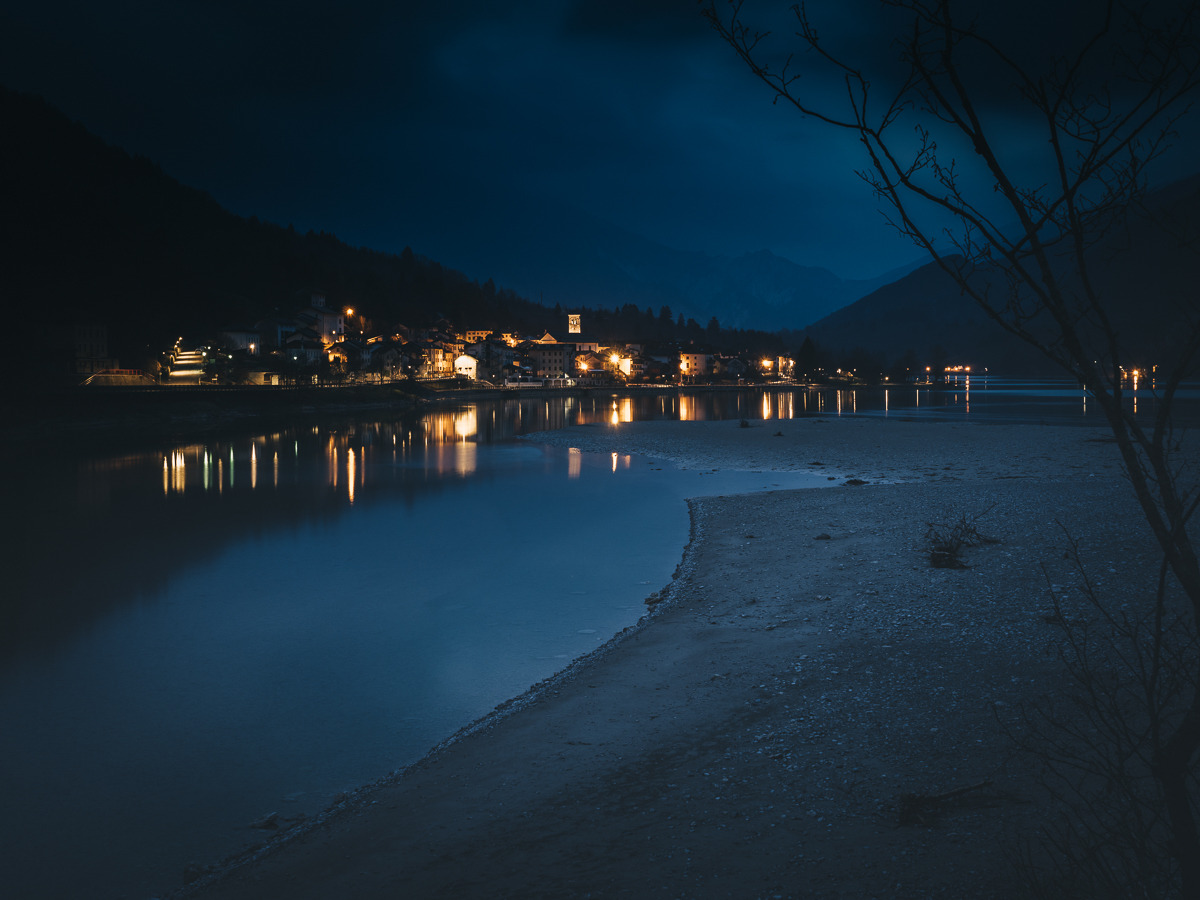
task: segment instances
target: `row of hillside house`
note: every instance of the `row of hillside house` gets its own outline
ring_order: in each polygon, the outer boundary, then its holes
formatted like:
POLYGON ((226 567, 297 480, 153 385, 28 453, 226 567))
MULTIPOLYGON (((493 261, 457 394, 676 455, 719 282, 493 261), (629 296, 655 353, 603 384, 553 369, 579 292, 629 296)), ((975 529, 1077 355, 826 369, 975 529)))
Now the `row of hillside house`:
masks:
POLYGON ((275 355, 302 364, 313 364, 320 361, 329 347, 344 338, 345 326, 342 312, 327 306, 325 295, 318 291, 303 293, 298 299, 306 304, 290 315, 276 315, 259 322, 252 327, 236 326, 224 327, 219 333, 219 341, 223 349, 253 357, 275 355))
MULTIPOLYGON (((546 380, 581 379, 586 382, 619 379, 693 380, 715 376, 744 377, 751 367, 738 358, 713 353, 684 351, 676 356, 648 355, 639 343, 608 348, 580 333, 579 316, 571 316, 565 341, 546 331, 537 339, 479 328, 458 333, 444 320, 432 328, 418 331, 400 327, 391 336, 348 337, 344 313, 328 305, 324 294, 315 290, 300 295, 296 314, 269 318, 250 328, 231 327, 221 330, 220 339, 224 349, 252 358, 268 355, 301 367, 314 367, 324 362, 344 374, 371 380, 388 380, 404 376, 428 379, 459 377, 473 380, 499 382, 512 378, 546 380)), ((789 359, 762 360, 762 374, 784 374, 789 359)), ((266 370, 251 376, 252 380, 266 380, 266 370)))

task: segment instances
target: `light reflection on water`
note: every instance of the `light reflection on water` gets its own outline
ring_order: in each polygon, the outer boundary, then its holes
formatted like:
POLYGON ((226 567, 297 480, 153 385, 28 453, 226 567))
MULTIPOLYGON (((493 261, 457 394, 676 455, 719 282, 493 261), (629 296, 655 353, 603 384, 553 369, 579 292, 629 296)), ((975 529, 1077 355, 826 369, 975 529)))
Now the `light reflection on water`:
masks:
MULTIPOLYGON (((420 457, 428 470, 441 475, 470 476, 476 465, 474 448, 477 442, 573 424, 620 424, 649 419, 692 421, 735 418, 784 419, 815 415, 912 416, 922 418, 961 418, 973 421, 1049 421, 1103 425, 1097 405, 1079 388, 1068 381, 1016 381, 951 373, 943 387, 912 385, 817 389, 789 388, 701 393, 650 392, 631 395, 468 403, 459 408, 428 413, 415 423, 374 422, 350 434, 334 432, 325 436, 330 485, 341 485, 350 500, 363 489, 368 466, 387 448, 393 462, 420 457)), ((195 443, 163 453, 162 493, 184 493, 190 485, 219 492, 235 485, 239 472, 247 471, 252 489, 258 488, 260 457, 271 459, 270 485, 277 489, 283 467, 300 456, 300 437, 280 432, 259 436, 246 446, 221 449, 195 443)), ((1126 402, 1134 415, 1152 414, 1156 403, 1152 385, 1132 377, 1126 402)), ((1193 413, 1200 391, 1192 385, 1179 392, 1185 420, 1193 413)))
POLYGON ((172 889, 188 861, 211 862, 262 836, 244 826, 270 812, 313 814, 345 791, 415 759, 438 741, 637 620, 646 597, 668 582, 688 534, 685 495, 803 485, 803 476, 683 473, 620 453, 598 455, 506 439, 517 428, 540 429, 563 412, 541 402, 505 410, 479 403, 422 417, 290 429, 96 458, 56 455, 22 461, 7 512, 26 526, 4 550, 14 594, 5 600, 0 641, 0 794, 6 798, 0 841, 15 864, 4 879, 13 896, 149 896, 172 889), (72 866, 53 864, 71 846, 72 866))
MULTIPOLYGON (((1011 380, 980 374, 950 373, 943 385, 910 384, 846 387, 773 386, 759 389, 731 389, 692 393, 645 391, 601 401, 587 396, 564 405, 561 424, 548 424, 549 429, 566 424, 619 424, 642 420, 700 421, 739 418, 771 420, 816 416, 873 416, 970 421, 982 424, 1008 422, 1104 425, 1100 408, 1076 383, 1065 380, 1011 380)), ((1143 422, 1148 422, 1158 409, 1155 382, 1131 377, 1124 385, 1124 408, 1143 422)), ((1178 393, 1177 417, 1186 425, 1200 420, 1200 386, 1188 384, 1178 393)))
MULTIPOLYGON (((644 597, 667 582, 688 533, 683 495, 801 484, 781 476, 699 478, 617 453, 601 456, 510 441, 516 435, 577 424, 617 425, 648 419, 689 421, 846 415, 988 421, 1100 422, 1094 403, 1069 383, 1033 385, 975 378, 956 379, 945 391, 919 387, 630 394, 470 403, 425 415, 293 428, 94 458, 51 453, 11 466, 9 516, 23 525, 3 549, 11 588, 0 633, 0 789, 9 813, 0 823, 0 842, 29 867, 5 878, 18 895, 105 896, 94 884, 136 896, 170 889, 186 861, 216 859, 253 838, 242 826, 285 803, 282 814, 317 811, 338 791, 380 776, 638 618, 644 597), (69 870, 53 863, 63 845, 94 848, 69 870)), ((1142 415, 1152 414, 1155 400, 1141 388, 1128 402, 1142 415)))

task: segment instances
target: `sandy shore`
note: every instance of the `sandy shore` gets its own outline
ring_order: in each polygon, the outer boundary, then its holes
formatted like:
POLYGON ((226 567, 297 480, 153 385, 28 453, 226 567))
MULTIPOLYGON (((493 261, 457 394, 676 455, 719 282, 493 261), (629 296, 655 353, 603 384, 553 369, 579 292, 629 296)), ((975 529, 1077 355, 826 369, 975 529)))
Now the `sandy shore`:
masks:
POLYGON ((535 437, 583 449, 640 453, 698 469, 778 469, 827 473, 830 488, 692 500, 693 534, 675 577, 654 599, 653 614, 562 675, 537 687, 401 774, 360 791, 319 819, 233 866, 215 868, 180 896, 213 898, 536 897, 1015 897, 1021 892, 1006 848, 1034 833, 1049 809, 1004 733, 1020 706, 1062 683, 1052 646, 1058 630, 1044 621, 1052 589, 1067 597, 1073 591, 1060 521, 1081 541, 1090 573, 1104 593, 1143 592, 1154 571, 1154 552, 1109 439, 1093 428, 921 423, 878 419, 804 419, 779 422, 644 423, 580 427, 535 437), (977 528, 998 542, 967 550, 965 570, 931 569, 923 540, 927 525, 985 513, 977 528), (936 794, 971 787, 922 824, 900 824, 898 802, 907 793, 936 794))

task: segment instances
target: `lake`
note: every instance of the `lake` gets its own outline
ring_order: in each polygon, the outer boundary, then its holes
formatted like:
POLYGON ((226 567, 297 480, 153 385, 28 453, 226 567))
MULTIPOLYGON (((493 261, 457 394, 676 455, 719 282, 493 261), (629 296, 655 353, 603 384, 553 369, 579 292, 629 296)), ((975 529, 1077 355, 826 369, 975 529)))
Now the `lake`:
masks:
POLYGON ((647 596, 668 583, 688 537, 687 496, 824 485, 824 475, 725 472, 703 476, 644 458, 552 448, 519 436, 568 425, 638 421, 872 415, 977 421, 1101 422, 1076 387, 981 380, 940 391, 915 388, 626 393, 474 402, 419 415, 300 427, 187 443, 157 443, 121 453, 85 454, 64 445, 6 459, 5 500, 11 529, 3 551, 10 587, 0 634, 0 786, 6 813, 0 824, 6 894, 23 897, 149 897, 176 889, 188 863, 210 863, 268 836, 250 825, 275 812, 283 824, 316 814, 340 794, 420 759, 432 746, 638 621, 647 596))

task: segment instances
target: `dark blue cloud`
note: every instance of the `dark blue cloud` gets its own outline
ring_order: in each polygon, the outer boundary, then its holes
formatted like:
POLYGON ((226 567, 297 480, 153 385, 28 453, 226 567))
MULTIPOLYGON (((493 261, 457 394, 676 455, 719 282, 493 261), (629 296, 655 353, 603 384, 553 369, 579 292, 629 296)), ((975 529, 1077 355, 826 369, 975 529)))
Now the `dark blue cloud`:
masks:
POLYGON ((697 0, 579 0, 571 4, 564 21, 564 34, 570 37, 592 38, 621 43, 651 42, 657 45, 708 36, 709 25, 697 12, 697 0))
MULTIPOLYGON (((5 11, 0 27, 0 83, 41 94, 108 140, 157 160, 170 174, 208 191, 239 213, 336 233, 352 243, 444 255, 468 269, 487 232, 466 225, 504 211, 505 228, 517 231, 546 209, 576 210, 673 247, 737 254, 766 247, 807 265, 825 265, 845 275, 874 274, 914 258, 916 250, 886 227, 854 169, 864 164, 854 141, 778 105, 706 24, 693 0, 546 0, 510 5, 487 2, 422 3, 210 2, 129 2, 115 8, 77 0, 49 0, 5 11)), ((819 25, 840 52, 879 63, 894 55, 892 22, 876 0, 844 0, 820 6, 819 25)), ((1011 4, 983 4, 978 9, 1002 35, 1019 33, 1026 52, 1039 56, 1076 36, 1092 4, 1076 0, 1055 5, 1019 0, 1034 9, 1032 20, 1013 13, 1011 4)), ((752 7, 776 31, 768 52, 785 54, 795 25, 785 4, 772 1, 752 7)), ((1005 137, 1017 154, 1040 140, 1016 114, 1004 118, 1005 137)), ((800 58, 817 93, 841 90, 838 79, 820 75, 811 56, 800 58)), ((885 64, 874 82, 882 93, 894 73, 885 64)))

